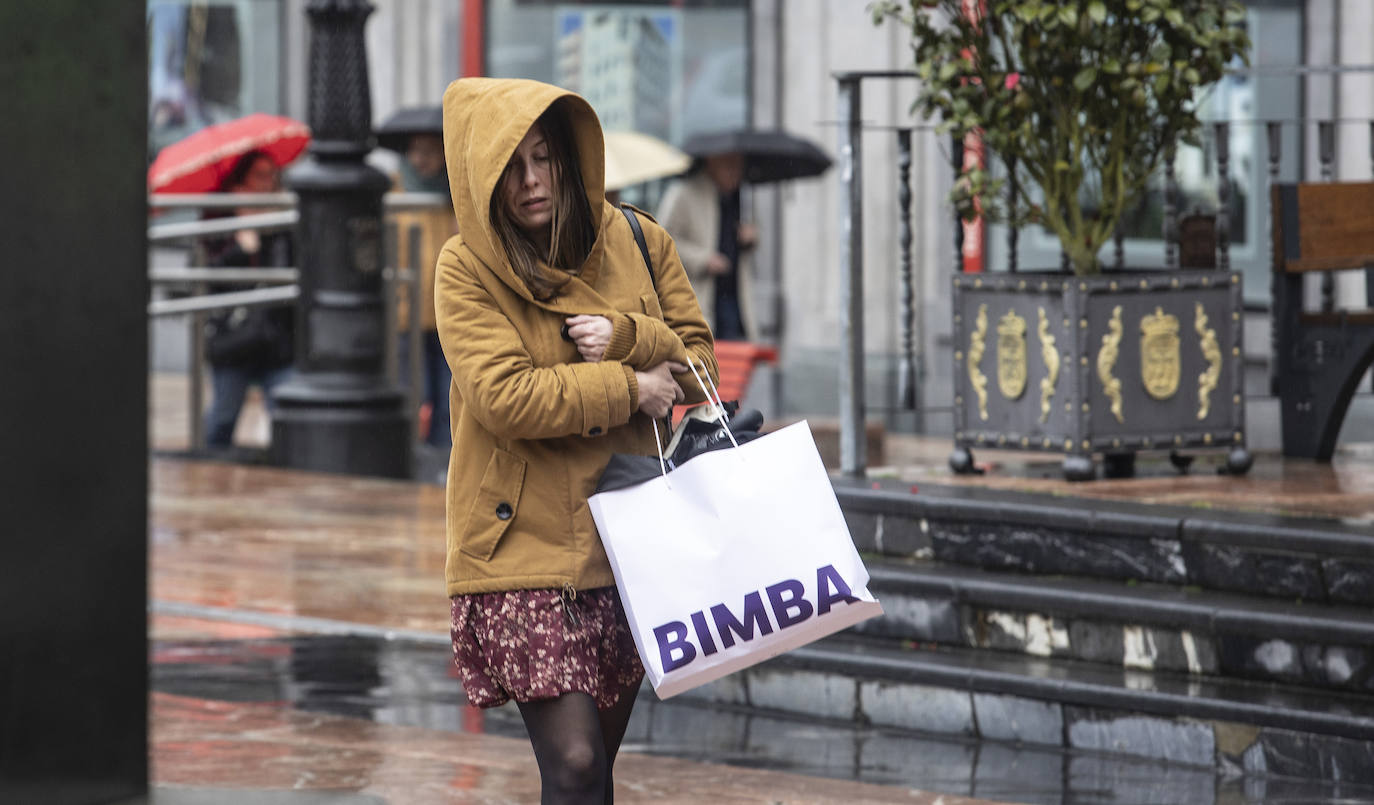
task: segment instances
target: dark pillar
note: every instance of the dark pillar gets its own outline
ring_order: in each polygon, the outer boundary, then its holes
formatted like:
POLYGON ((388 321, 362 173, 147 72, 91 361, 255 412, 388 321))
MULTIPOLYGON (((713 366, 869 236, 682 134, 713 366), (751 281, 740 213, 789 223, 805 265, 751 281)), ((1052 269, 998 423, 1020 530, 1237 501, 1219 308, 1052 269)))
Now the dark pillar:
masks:
POLYGON ((0 802, 57 805, 119 801, 143 796, 147 789, 147 645, 146 640, 147 416, 146 143, 147 95, 145 12, 143 3, 91 3, 86 0, 8 0, 0 5, 0 79, 7 109, 0 133, 0 214, 4 262, 0 272, 0 802))
POLYGON ((386 382, 384 370, 385 321, 382 276, 382 196, 391 184, 386 176, 362 161, 370 148, 371 110, 363 27, 373 7, 362 0, 310 0, 306 10, 310 18, 309 121, 314 137, 306 159, 287 171, 284 184, 298 195, 300 219, 296 232, 297 259, 301 269, 297 354, 298 379, 276 389, 272 447, 275 462, 296 468, 397 477, 410 475, 410 431, 401 391, 386 382))

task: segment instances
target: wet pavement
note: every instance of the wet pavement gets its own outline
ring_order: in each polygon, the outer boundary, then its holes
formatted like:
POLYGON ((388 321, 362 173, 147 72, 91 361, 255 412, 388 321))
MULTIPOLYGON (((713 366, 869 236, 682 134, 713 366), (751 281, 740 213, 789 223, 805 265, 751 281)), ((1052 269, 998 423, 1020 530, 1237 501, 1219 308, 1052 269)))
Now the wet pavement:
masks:
MULTIPOLYGON (((233 703, 156 694, 153 699, 155 804, 205 801, 218 803, 271 802, 482 803, 517 803, 538 801, 539 779, 527 742, 518 738, 389 725, 277 706, 233 703), (338 797, 317 800, 310 795, 338 797)), ((727 767, 624 750, 616 765, 617 801, 627 803, 677 802, 756 803, 917 803, 923 805, 972 805, 986 801, 925 793, 907 788, 820 779, 762 769, 727 767)))
MULTIPOLYGON (((263 640, 157 641, 154 645, 154 774, 161 787, 194 786, 345 789, 395 802, 517 802, 537 799, 528 777, 533 771, 521 721, 512 705, 483 711, 465 705, 459 683, 448 673, 447 648, 440 640, 419 641, 360 635, 301 635, 263 640)), ((963 797, 1022 803, 1303 803, 1372 801, 1329 786, 1224 779, 1209 768, 1170 765, 789 718, 656 699, 648 690, 642 692, 626 736, 624 761, 617 766, 621 801, 828 802, 967 802, 963 797), (944 793, 942 801, 919 791, 944 793)))
POLYGON ((1253 468, 1242 477, 1218 473, 1226 458, 1222 452, 1197 452, 1187 473, 1178 472, 1163 454, 1143 454, 1137 459, 1135 477, 1124 479, 1101 478, 1087 483, 1064 481, 1061 470, 1062 455, 1012 450, 975 451, 975 459, 984 472, 978 475, 955 475, 946 464, 953 443, 947 438, 899 434, 888 434, 883 466, 870 467, 871 478, 898 479, 916 485, 970 486, 1074 497, 1308 517, 1333 518, 1374 529, 1374 443, 1343 443, 1330 463, 1284 458, 1273 451, 1256 451, 1253 468))
MULTIPOLYGON (((443 492, 438 486, 304 473, 231 464, 157 459, 151 464, 150 629, 152 672, 152 804, 297 803, 287 792, 330 793, 339 800, 300 798, 299 802, 529 802, 538 800, 538 773, 514 708, 480 711, 466 706, 457 680, 449 676, 448 609, 443 587, 443 492)), ((645 695, 616 770, 618 802, 847 802, 966 803, 971 800, 925 793, 913 784, 879 785, 857 782, 852 775, 828 780, 777 770, 788 767, 768 754, 782 739, 757 738, 753 749, 722 746, 713 729, 740 719, 705 717, 689 729, 662 720, 651 693, 645 695), (720 765, 720 755, 732 753, 740 765, 720 765)))
MULTIPOLYGON (((513 708, 478 711, 464 705, 459 684, 449 673, 446 602, 443 590, 443 492, 438 486, 159 458, 153 461, 150 544, 154 805, 220 802, 520 802, 537 800, 537 770, 513 708)), ((1374 793, 1228 777, 1208 767, 1151 764, 1113 758, 749 713, 657 699, 642 693, 617 771, 617 798, 625 802, 969 802, 961 797, 1028 803, 1274 803, 1374 802, 1374 793)))
MULTIPOLYGON (((250 640, 155 641, 153 645, 152 771, 160 802, 180 805, 188 792, 201 791, 212 802, 258 801, 235 798, 300 790, 349 794, 342 802, 426 803, 431 802, 529 803, 538 800, 538 775, 517 711, 511 705, 484 711, 466 705, 459 682, 449 674, 448 649, 440 640, 399 640, 376 636, 300 636, 250 640)), ((891 769, 885 785, 866 784, 844 769, 810 771, 832 779, 801 776, 788 748, 814 751, 814 725, 659 703, 647 692, 641 697, 617 766, 617 800, 625 802, 797 802, 941 803, 971 805, 983 801, 925 793, 891 769), (743 725, 747 739, 722 739, 722 731, 743 725)))

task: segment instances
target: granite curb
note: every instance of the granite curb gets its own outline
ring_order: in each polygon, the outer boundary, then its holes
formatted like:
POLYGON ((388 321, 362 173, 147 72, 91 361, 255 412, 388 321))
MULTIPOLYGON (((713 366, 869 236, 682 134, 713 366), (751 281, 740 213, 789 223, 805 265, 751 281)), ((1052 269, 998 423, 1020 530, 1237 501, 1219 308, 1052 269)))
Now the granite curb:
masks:
POLYGON ((1277 775, 1374 785, 1374 717, 1360 700, 1338 694, 1298 694, 1255 683, 1186 680, 1170 675, 1106 670, 1075 661, 998 657, 975 651, 916 651, 884 647, 858 637, 841 636, 812 644, 688 693, 683 697, 755 710, 913 731, 1099 752, 1264 776, 1277 775))
POLYGON ((860 487, 859 482, 837 479, 833 485, 857 547, 862 551, 897 558, 937 559, 943 563, 1032 574, 1078 576, 1196 587, 1283 599, 1374 606, 1374 532, 1342 521, 1232 513, 1205 516, 1187 508, 961 488, 923 487, 919 494, 873 482, 880 488, 860 487))

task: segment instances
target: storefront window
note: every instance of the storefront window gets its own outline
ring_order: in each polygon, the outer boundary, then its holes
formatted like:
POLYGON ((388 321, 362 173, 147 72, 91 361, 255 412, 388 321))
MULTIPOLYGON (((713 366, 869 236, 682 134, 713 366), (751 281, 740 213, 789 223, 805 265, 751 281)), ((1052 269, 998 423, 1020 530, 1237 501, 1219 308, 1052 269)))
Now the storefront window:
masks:
POLYGON ((217 0, 210 2, 187 0, 149 0, 147 5, 149 92, 149 159, 164 146, 206 126, 254 112, 280 112, 280 0, 217 0))
POLYGON ((608 130, 636 130, 679 144, 694 133, 740 127, 748 123, 747 2, 686 2, 658 5, 635 2, 585 4, 531 0, 493 0, 488 4, 486 65, 489 76, 538 79, 571 89, 587 98, 608 130))

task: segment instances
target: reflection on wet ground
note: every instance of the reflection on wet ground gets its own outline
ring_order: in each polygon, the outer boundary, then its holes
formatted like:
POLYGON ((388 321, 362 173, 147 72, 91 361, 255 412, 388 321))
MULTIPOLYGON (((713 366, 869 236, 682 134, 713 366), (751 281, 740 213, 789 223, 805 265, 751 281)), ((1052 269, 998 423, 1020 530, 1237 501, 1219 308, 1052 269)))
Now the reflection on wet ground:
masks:
MULTIPOLYGON (((1299 803, 1374 802, 1374 791, 1355 792, 1321 784, 1227 779, 1208 768, 1168 765, 762 715, 675 701, 661 702, 647 689, 640 698, 625 741, 625 752, 775 771, 892 787, 893 794, 912 788, 984 799, 1051 805, 1074 803, 1299 803)), ((295 713, 363 720, 346 729, 347 720, 330 720, 328 729, 347 731, 354 736, 340 745, 315 747, 311 773, 330 775, 339 788, 357 788, 356 769, 369 752, 366 723, 513 739, 510 751, 521 757, 529 755, 518 713, 510 706, 483 711, 467 706, 457 679, 450 674, 448 647, 440 637, 421 640, 352 635, 310 635, 241 640, 154 641, 152 686, 160 709, 204 721, 236 704, 267 706, 268 711, 234 711, 238 728, 263 735, 265 712, 295 713)), ((174 782, 196 759, 160 741, 156 762, 164 765, 163 782, 174 782)), ((485 767, 469 770, 519 802, 523 791, 513 770, 485 767)), ((229 766, 264 763, 277 755, 265 745, 234 750, 229 766)), ((318 722, 300 721, 292 731, 327 729, 318 722)), ((286 773, 280 780, 260 778, 260 784, 290 784, 286 773)), ((199 775, 201 784, 213 782, 207 767, 199 775)), ((380 778, 367 771, 374 787, 380 778)))
MULTIPOLYGON (((159 693, 153 695, 153 773, 156 784, 150 805, 310 805, 314 803, 414 805, 437 803, 527 803, 539 800, 539 776, 527 741, 519 738, 391 725, 268 704, 218 702, 159 693)), ((622 751, 616 765, 616 800, 624 805, 643 803, 786 803, 799 805, 841 803, 904 803, 908 805, 996 805, 988 801, 857 782, 815 778, 771 770, 709 765, 678 758, 622 751)))

